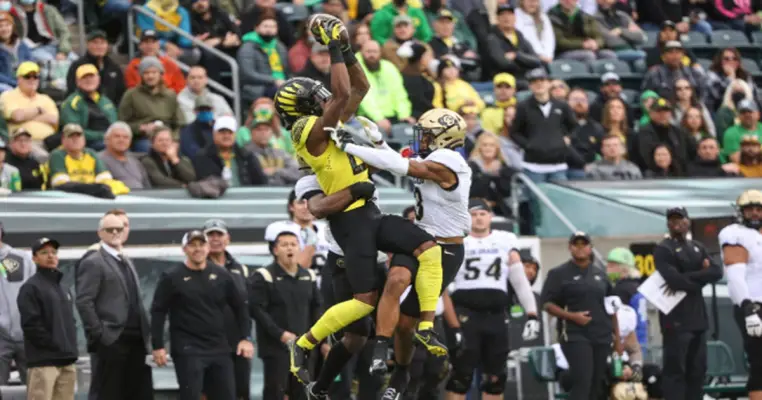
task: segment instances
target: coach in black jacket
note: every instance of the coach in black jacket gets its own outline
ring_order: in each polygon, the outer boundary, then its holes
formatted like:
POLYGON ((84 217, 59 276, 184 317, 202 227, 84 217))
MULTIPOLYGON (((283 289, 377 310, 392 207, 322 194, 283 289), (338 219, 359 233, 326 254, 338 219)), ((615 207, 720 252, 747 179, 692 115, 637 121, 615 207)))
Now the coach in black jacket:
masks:
POLYGON ((281 400, 286 393, 292 399, 303 399, 304 389, 289 371, 289 354, 286 343, 297 338, 308 331, 313 322, 317 320, 321 313, 321 298, 316 282, 316 275, 312 270, 299 267, 295 258, 299 248, 298 236, 285 230, 276 236, 272 250, 276 261, 269 266, 261 268, 251 274, 252 289, 249 302, 250 312, 256 322, 258 353, 264 364, 264 379, 263 400, 281 400))
POLYGON ((576 117, 567 103, 557 100, 551 99, 549 89, 549 79, 544 69, 538 68, 527 74, 533 96, 517 104, 515 119, 511 128, 510 137, 516 144, 524 150, 524 170, 529 172, 532 179, 542 181, 556 179, 565 179, 566 162, 569 152, 570 137, 577 127, 576 117), (533 171, 532 164, 543 166, 558 166, 557 171, 552 173, 540 172, 533 171))
POLYGON ((213 130, 213 144, 207 146, 194 156, 192 160, 197 179, 201 180, 210 176, 216 176, 229 182, 231 186, 250 186, 267 184, 267 178, 264 174, 259 162, 254 154, 238 146, 235 142, 235 133, 237 129, 237 123, 234 117, 224 116, 216 119, 213 130))
POLYGON ((73 398, 76 381, 76 368, 74 364, 78 357, 75 322, 73 312, 72 296, 61 284, 63 273, 57 269, 59 242, 48 238, 40 238, 32 246, 33 259, 37 267, 37 273, 24 283, 20 289, 17 299, 23 333, 28 369, 27 383, 31 400, 44 397, 55 399, 73 398), (56 374, 49 373, 51 368, 56 368, 56 374))

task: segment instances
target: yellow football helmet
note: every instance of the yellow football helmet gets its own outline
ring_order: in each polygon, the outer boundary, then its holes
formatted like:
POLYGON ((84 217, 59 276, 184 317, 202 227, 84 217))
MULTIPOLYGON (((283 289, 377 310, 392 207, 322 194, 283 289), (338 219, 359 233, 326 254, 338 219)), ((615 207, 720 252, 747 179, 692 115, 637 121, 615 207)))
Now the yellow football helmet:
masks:
POLYGON ((414 127, 415 143, 414 148, 418 154, 427 153, 439 149, 445 148, 453 150, 464 145, 466 129, 466 121, 457 113, 448 109, 442 108, 435 108, 424 113, 419 119, 414 127), (421 148, 421 143, 425 143, 425 148, 421 148))
POLYGON ((743 192, 736 201, 736 206, 738 213, 738 217, 739 223, 751 228, 758 229, 762 227, 762 220, 746 218, 744 211, 746 207, 757 206, 762 207, 762 192, 754 189, 743 192))

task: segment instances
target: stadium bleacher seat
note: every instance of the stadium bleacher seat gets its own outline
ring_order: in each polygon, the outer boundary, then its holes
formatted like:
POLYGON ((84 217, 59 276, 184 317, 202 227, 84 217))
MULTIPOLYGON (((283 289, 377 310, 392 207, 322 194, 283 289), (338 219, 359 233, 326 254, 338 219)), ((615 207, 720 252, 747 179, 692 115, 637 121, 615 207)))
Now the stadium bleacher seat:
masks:
POLYGON ((753 75, 759 74, 761 72, 759 64, 752 59, 748 58, 742 58, 741 63, 741 64, 745 70, 753 75))
POLYGON ((524 90, 517 92, 515 96, 518 102, 525 100, 531 96, 532 95, 531 91, 527 90, 524 90))
POLYGON ((596 60, 591 63, 591 68, 593 72, 598 75, 601 75, 608 72, 613 72, 619 75, 620 77, 628 75, 632 73, 630 66, 627 62, 617 59, 612 60, 596 60))
POLYGON ((752 32, 751 37, 751 39, 753 43, 758 45, 762 45, 762 31, 757 30, 757 31, 752 32))
POLYGON ((644 44, 643 43, 643 47, 647 49, 651 48, 656 47, 656 46, 658 39, 658 31, 646 31, 646 40, 644 44))
POLYGON ((717 30, 712 33, 711 38, 711 42, 713 46, 717 48, 721 48, 745 46, 749 45, 748 39, 743 32, 734 30, 717 30))
POLYGON ((637 105, 639 104, 639 100, 640 94, 638 90, 630 89, 623 89, 621 95, 625 102, 631 105, 637 105))
POLYGON ((289 22, 296 22, 304 20, 309 16, 309 12, 306 6, 300 4, 288 3, 276 3, 275 8, 280 11, 283 12, 289 22))
POLYGON ((471 82, 472 87, 479 93, 486 92, 492 93, 494 89, 493 82, 489 81, 485 82, 471 82))
POLYGON ((699 58, 695 61, 704 68, 705 71, 708 71, 712 63, 712 61, 711 59, 703 58, 699 58))
POLYGON ((702 33, 694 31, 690 31, 686 33, 681 35, 681 41, 685 48, 689 48, 698 47, 706 47, 708 43, 707 36, 702 33))
POLYGON ((597 92, 590 90, 586 90, 586 92, 588 99, 588 104, 590 104, 594 103, 597 99, 599 95, 597 92))
POLYGON ((550 75, 554 78, 562 79, 583 78, 590 77, 590 70, 586 64, 578 61, 570 60, 554 60, 549 66, 550 75))

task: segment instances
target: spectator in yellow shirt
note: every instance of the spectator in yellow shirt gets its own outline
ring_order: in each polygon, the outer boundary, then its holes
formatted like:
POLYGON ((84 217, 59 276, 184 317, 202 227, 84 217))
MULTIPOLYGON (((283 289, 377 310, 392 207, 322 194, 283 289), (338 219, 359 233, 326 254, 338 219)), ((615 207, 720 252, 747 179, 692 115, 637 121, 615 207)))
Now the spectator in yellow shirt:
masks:
POLYGON ((22 127, 31 135, 33 142, 32 156, 42 163, 47 160, 48 154, 43 145, 43 141, 49 136, 56 132, 59 121, 59 113, 55 102, 47 95, 38 93, 40 82, 40 68, 35 62, 22 62, 16 72, 18 87, 0 94, 0 103, 9 131, 14 131, 22 127))
POLYGON ((500 135, 504 126, 504 119, 505 109, 509 107, 515 107, 516 103, 515 92, 516 94, 516 79, 512 74, 506 73, 498 73, 493 79, 493 91, 495 100, 495 104, 483 110, 481 114, 481 125, 487 131, 500 135))
POLYGON ((68 124, 63 128, 62 141, 62 147, 50 153, 48 165, 49 177, 48 181, 51 187, 55 187, 65 183, 72 182, 88 184, 95 183, 105 183, 113 179, 111 174, 94 151, 85 147, 84 129, 78 124, 68 124))
POLYGON ((443 91, 444 107, 457 112, 461 106, 469 102, 476 106, 478 114, 485 108, 485 104, 476 90, 467 82, 460 78, 460 63, 458 59, 450 55, 447 55, 440 58, 437 67, 437 74, 438 80, 443 91))
POLYGON ((740 159, 738 163, 739 171, 743 177, 752 178, 757 178, 762 177, 762 158, 760 154, 760 142, 758 137, 754 135, 746 135, 742 137, 740 147, 740 159))

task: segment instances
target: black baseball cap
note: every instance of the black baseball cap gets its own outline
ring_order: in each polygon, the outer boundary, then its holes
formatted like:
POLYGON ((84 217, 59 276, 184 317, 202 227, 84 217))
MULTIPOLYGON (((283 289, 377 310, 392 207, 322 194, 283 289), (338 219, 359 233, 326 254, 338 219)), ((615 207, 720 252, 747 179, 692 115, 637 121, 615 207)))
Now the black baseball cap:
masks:
POLYGON ((484 199, 478 198, 473 198, 469 200, 469 211, 471 211, 482 210, 491 212, 493 210, 492 209, 489 205, 484 199))
POLYGON ((661 25, 661 30, 663 30, 667 28, 675 29, 676 31, 676 25, 673 21, 667 20, 665 20, 661 25))
POLYGON ((181 243, 182 247, 186 246, 194 240, 200 240, 206 243, 208 241, 206 236, 203 231, 199 230, 193 230, 184 234, 181 243))
POLYGON ((577 231, 571 235, 569 240, 569 244, 572 244, 580 240, 584 241, 589 245, 592 241, 590 237, 587 233, 581 231, 577 231))
POLYGON ((44 237, 36 240, 31 246, 32 254, 36 254, 39 250, 48 245, 53 246, 57 250, 60 246, 59 242, 53 239, 48 238, 44 237))
POLYGON ((673 207, 668 209, 667 208, 666 215, 667 219, 668 219, 674 216, 678 216, 682 218, 689 218, 687 210, 683 207, 673 207))
POLYGON ((141 42, 147 39, 151 39, 156 40, 158 39, 158 35, 156 31, 154 30, 146 30, 144 31, 143 31, 140 37, 141 42))
POLYGON ((549 79, 547 72, 544 68, 541 67, 530 70, 525 76, 526 79, 530 82, 538 80, 545 80, 549 79))
POLYGON ((671 111, 672 107, 670 103, 666 99, 662 98, 659 98, 655 101, 654 101, 650 108, 650 110, 655 111, 671 111))
POLYGON ((224 234, 228 234, 228 229, 224 221, 220 219, 210 219, 205 222, 203 229, 203 234, 207 234, 211 232, 219 232, 224 234))
POLYGON ((107 39, 107 37, 106 33, 102 30, 100 30, 96 29, 87 34, 86 39, 87 41, 91 41, 98 38, 103 39, 107 39))
POLYGON ((498 7, 496 13, 498 15, 499 15, 503 12, 509 12, 514 13, 516 8, 509 4, 503 4, 499 6, 498 7))

